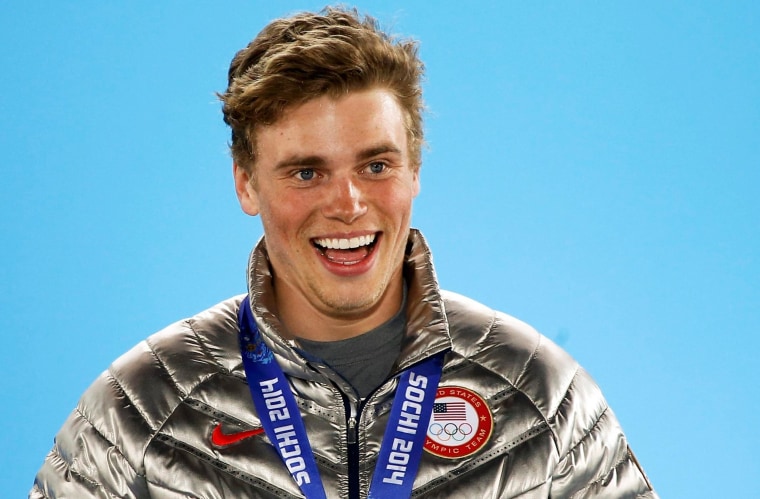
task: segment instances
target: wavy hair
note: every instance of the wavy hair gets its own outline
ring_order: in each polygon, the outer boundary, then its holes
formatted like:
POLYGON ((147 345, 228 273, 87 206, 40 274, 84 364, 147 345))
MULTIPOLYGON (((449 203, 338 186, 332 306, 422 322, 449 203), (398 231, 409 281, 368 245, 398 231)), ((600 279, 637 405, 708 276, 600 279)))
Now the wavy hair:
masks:
POLYGON ((224 121, 231 127, 230 150, 235 163, 252 173, 256 158, 255 142, 257 127, 274 124, 288 108, 325 95, 337 98, 350 92, 379 87, 392 93, 405 113, 410 155, 414 169, 420 166, 423 140, 422 112, 424 107, 421 84, 424 67, 418 56, 418 43, 413 40, 396 38, 380 30, 377 21, 369 16, 360 16, 356 9, 328 7, 318 13, 301 13, 288 18, 274 20, 263 29, 254 40, 236 54, 229 68, 227 90, 218 96, 223 104, 224 121))

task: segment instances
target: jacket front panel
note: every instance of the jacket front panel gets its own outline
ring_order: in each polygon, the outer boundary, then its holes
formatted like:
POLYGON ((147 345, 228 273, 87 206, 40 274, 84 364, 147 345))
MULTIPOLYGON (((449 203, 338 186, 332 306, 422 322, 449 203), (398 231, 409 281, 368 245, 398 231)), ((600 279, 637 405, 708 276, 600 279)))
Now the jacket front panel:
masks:
MULTIPOLYGON (((412 232, 405 270, 408 294, 406 339, 392 376, 361 405, 350 387, 327 367, 304 359, 294 344, 284 338, 273 307, 270 278, 263 242, 252 255, 249 292, 252 309, 265 339, 286 374, 300 410, 328 497, 348 497, 348 439, 352 433, 358 441, 360 494, 366 498, 400 373, 435 352, 447 350, 439 389, 461 387, 483 398, 494 427, 471 455, 441 457, 425 450, 414 484, 413 497, 588 497, 656 497, 632 456, 617 422, 593 381, 565 353, 523 323, 460 296, 438 291, 428 249, 420 235, 412 232), (356 418, 356 431, 349 431, 351 416, 356 418)), ((236 319, 240 296, 154 335, 114 363, 86 393, 62 429, 39 474, 31 497, 153 497, 158 498, 303 497, 265 434, 241 433, 261 428, 241 366, 236 319), (214 437, 215 433, 232 437, 227 441, 214 437)))

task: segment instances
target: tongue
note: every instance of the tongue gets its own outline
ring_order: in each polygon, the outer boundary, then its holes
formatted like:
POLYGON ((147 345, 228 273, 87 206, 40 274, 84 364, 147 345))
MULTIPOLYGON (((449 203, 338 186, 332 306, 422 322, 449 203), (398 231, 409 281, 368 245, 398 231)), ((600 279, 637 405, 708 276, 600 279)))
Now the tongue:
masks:
POLYGON ((365 246, 353 249, 325 249, 324 254, 328 260, 337 263, 355 263, 367 256, 369 252, 369 248, 365 246))

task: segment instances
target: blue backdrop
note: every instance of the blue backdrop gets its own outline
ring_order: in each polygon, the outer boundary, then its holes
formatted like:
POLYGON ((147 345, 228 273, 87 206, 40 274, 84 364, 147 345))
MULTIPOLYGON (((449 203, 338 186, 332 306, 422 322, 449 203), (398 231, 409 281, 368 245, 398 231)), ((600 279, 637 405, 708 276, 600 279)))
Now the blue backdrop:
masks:
MULTIPOLYGON (((756 2, 471 2, 421 2, 378 0, 358 2, 392 31, 417 37, 427 66, 427 147, 414 221, 432 243, 441 284, 529 322, 572 353, 600 383, 647 472, 663 497, 751 497, 758 468, 758 369, 752 360, 760 348, 760 173, 760 10, 756 2)), ((2 152, 0 306, 2 410, 2 490, 5 497, 25 496, 56 432, 83 390, 115 357, 152 332, 245 289, 244 270, 248 252, 262 232, 259 222, 241 214, 234 195, 224 126, 214 92, 225 88, 228 60, 271 19, 296 10, 322 8, 318 2, 45 1, 2 3, 0 14, 0 148, 2 152)))

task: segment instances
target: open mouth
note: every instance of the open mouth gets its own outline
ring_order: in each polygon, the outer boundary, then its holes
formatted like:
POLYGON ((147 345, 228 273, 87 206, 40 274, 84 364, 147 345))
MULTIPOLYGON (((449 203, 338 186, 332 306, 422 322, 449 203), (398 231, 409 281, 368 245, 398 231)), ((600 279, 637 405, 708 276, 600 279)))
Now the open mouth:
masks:
POLYGON ((357 237, 347 238, 316 238, 312 240, 312 243, 326 259, 333 263, 344 265, 354 265, 366 259, 372 252, 379 237, 379 233, 374 233, 357 237))

